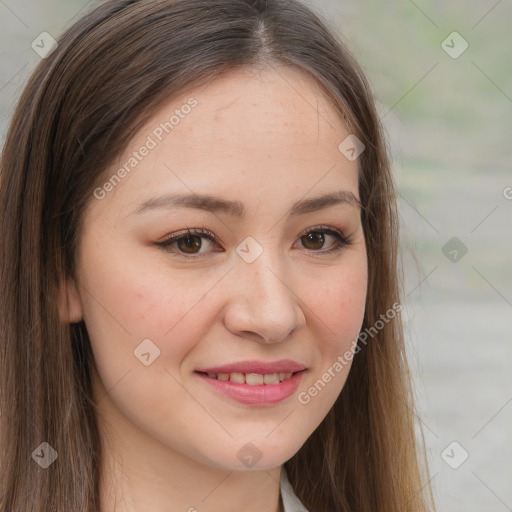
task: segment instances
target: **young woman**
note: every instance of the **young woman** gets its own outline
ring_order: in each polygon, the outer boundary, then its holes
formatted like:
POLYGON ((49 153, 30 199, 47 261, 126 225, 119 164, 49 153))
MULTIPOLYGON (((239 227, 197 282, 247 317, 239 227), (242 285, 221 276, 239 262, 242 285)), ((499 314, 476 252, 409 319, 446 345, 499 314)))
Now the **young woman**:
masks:
POLYGON ((391 172, 370 90, 359 66, 321 20, 296 0, 106 0, 71 27, 33 73, 14 114, 1 160, 1 440, 0 509, 9 512, 43 511, 132 512, 197 511, 422 512, 433 510, 422 449, 416 447, 413 397, 402 335, 397 259, 397 216, 391 172))

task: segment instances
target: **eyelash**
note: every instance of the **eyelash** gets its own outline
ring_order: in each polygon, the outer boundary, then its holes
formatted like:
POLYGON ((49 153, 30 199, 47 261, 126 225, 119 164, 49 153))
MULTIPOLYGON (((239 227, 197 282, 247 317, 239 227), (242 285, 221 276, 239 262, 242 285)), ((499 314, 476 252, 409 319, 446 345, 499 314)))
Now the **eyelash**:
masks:
MULTIPOLYGON (((171 234, 164 240, 160 242, 155 242, 155 245, 161 248, 172 255, 181 258, 192 259, 196 259, 205 253, 199 253, 196 255, 189 255, 170 248, 170 246, 182 239, 185 239, 194 235, 198 235, 203 236, 214 242, 220 246, 220 240, 214 233, 206 229, 187 229, 186 232, 179 232, 171 234)), ((299 237, 299 239, 313 233, 322 233, 334 236, 337 239, 335 245, 329 250, 323 251, 309 250, 313 253, 317 253, 320 255, 331 254, 340 251, 353 243, 350 237, 346 236, 338 230, 325 226, 319 226, 314 228, 310 228, 299 237)))

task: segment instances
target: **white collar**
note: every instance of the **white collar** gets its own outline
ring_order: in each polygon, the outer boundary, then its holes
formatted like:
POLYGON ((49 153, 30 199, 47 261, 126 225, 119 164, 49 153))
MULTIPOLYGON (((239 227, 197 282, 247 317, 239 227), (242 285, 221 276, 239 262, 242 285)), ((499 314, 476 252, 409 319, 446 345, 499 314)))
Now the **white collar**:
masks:
POLYGON ((293 488, 290 483, 288 479, 285 467, 283 464, 281 472, 280 486, 281 494, 282 499, 284 508, 284 512, 309 512, 303 505, 295 494, 293 488))

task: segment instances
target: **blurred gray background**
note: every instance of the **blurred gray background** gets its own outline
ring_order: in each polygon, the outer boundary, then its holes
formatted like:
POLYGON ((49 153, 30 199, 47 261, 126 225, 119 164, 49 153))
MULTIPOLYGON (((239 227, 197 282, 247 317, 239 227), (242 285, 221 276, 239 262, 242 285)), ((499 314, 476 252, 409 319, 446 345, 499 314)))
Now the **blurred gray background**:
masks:
MULTIPOLYGON (((423 428, 438 512, 512 512, 512 211, 512 1, 370 0, 308 0, 308 4, 325 16, 340 33, 369 76, 387 136, 398 188, 402 229, 402 257, 405 269, 404 300, 409 356, 416 385, 420 423, 423 428)), ((0 0, 0 141, 2 145, 13 107, 27 78, 41 57, 30 47, 43 31, 55 37, 98 2, 71 0, 0 0)))

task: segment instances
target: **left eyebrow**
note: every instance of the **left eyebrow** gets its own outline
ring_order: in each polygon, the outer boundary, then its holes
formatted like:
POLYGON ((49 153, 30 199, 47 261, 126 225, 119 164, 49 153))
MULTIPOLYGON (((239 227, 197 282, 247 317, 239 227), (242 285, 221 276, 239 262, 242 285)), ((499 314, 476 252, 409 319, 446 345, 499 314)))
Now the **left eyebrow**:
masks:
MULTIPOLYGON (((245 206, 239 201, 227 200, 219 197, 206 194, 168 194, 148 199, 139 205, 131 214, 141 214, 151 210, 160 208, 171 209, 177 207, 182 207, 202 210, 213 213, 221 212, 241 218, 245 217, 245 206)), ((341 190, 323 195, 315 198, 305 199, 300 200, 293 204, 288 213, 288 216, 297 216, 317 211, 338 204, 348 204, 355 207, 362 208, 360 200, 350 191, 341 190)))

